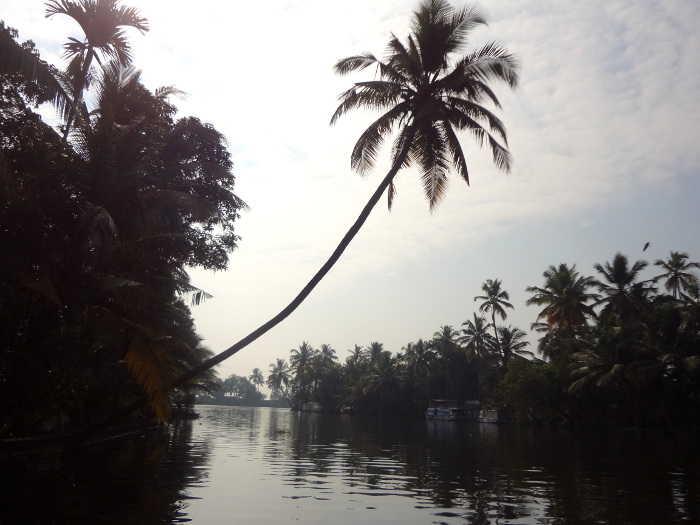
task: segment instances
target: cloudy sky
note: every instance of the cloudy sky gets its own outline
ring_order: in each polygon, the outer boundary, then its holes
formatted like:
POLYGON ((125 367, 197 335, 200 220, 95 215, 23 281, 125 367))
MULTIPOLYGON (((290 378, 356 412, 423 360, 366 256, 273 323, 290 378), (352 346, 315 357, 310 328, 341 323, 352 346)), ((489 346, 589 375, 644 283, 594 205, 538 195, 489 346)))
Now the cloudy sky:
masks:
MULTIPOLYGON (((526 305, 525 287, 542 285, 542 272, 550 265, 575 264, 580 272, 594 276, 593 264, 610 261, 617 252, 652 262, 674 251, 687 251, 695 262, 700 260, 700 34, 700 2, 693 0, 592 0, 584 2, 553 0, 482 0, 490 24, 474 33, 474 45, 496 39, 522 59, 521 86, 515 91, 496 85, 515 163, 509 176, 495 170, 488 157, 464 136, 472 186, 453 178, 445 201, 431 215, 414 170, 398 174, 398 194, 390 214, 383 200, 337 265, 301 307, 281 325, 224 363, 218 373, 248 375, 255 366, 267 372, 269 364, 306 340, 316 347, 329 342, 343 361, 348 349, 377 340, 394 353, 408 342, 429 338, 444 324, 459 328, 478 306, 474 299, 486 278, 501 278, 514 306, 506 322, 527 331, 539 311, 526 305)), ((386 162, 364 179, 350 171, 349 156, 355 140, 375 116, 358 112, 329 127, 339 93, 369 76, 335 77, 332 68, 336 60, 368 50, 380 56, 391 34, 406 37, 415 0, 269 0, 264 3, 233 1, 131 0, 151 22, 149 34, 130 33, 136 61, 149 88, 173 84, 190 95, 177 103, 181 116, 192 115, 211 123, 227 136, 235 165, 236 193, 251 206, 237 225, 242 240, 226 272, 191 271, 193 283, 215 296, 193 312, 207 347, 220 352, 275 315, 291 300, 326 259, 385 174, 386 162)), ((61 66, 61 46, 69 36, 82 39, 78 25, 66 18, 45 19, 43 0, 0 0, 0 18, 20 31, 20 39, 34 39, 44 58, 61 66)))

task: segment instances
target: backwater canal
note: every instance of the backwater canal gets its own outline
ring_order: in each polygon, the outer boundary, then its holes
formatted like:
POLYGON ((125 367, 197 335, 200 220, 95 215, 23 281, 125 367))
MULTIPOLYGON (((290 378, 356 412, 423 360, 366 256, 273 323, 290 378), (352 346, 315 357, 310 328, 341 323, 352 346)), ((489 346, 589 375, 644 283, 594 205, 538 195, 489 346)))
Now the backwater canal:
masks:
POLYGON ((303 523, 308 524, 481 524, 700 523, 700 444, 694 439, 669 438, 654 433, 626 432, 573 432, 502 425, 402 419, 365 418, 354 415, 308 414, 273 408, 199 406, 200 419, 171 425, 169 438, 122 439, 63 452, 46 452, 2 458, 1 524, 132 524, 193 523, 198 525, 303 523))

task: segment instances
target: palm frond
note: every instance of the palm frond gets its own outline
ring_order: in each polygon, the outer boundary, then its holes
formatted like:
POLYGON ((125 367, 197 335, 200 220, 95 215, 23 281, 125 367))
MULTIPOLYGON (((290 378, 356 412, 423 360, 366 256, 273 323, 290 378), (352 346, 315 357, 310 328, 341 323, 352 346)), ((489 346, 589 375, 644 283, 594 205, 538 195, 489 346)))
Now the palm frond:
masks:
POLYGON ((489 42, 470 53, 460 60, 459 65, 460 69, 463 69, 465 75, 484 81, 496 80, 505 82, 510 88, 516 88, 519 83, 519 72, 521 68, 520 61, 517 56, 509 52, 507 49, 497 42, 489 42))
POLYGON ((125 360, 127 367, 149 398, 157 417, 161 421, 167 421, 170 411, 170 397, 167 387, 174 376, 172 363, 169 357, 157 340, 146 337, 137 332, 132 336, 126 353, 125 360))
POLYGON ((445 126, 444 131, 445 143, 451 155, 451 165, 462 179, 469 185, 469 179, 468 168, 464 154, 459 140, 452 127, 453 126, 445 126))
POLYGON ((349 57, 339 60, 334 67, 334 73, 341 75, 345 75, 356 71, 360 71, 370 66, 379 64, 380 62, 373 54, 366 52, 363 54, 349 57))
POLYGON ((168 386, 174 377, 176 372, 173 361, 164 348, 168 338, 160 337, 155 337, 143 326, 125 318, 106 308, 98 307, 89 310, 97 322, 99 327, 105 330, 123 334, 127 341, 127 348, 124 359, 128 369, 148 397, 157 416, 162 421, 166 421, 169 415, 170 399, 168 386))
POLYGON ((445 135, 443 126, 438 122, 431 122, 424 125, 418 126, 416 136, 412 150, 415 160, 421 169, 420 175, 425 195, 429 202, 431 212, 441 202, 445 195, 447 183, 447 176, 450 165, 445 153, 445 135))
POLYGON ((399 104, 372 123, 359 138, 353 150, 351 157, 351 168, 363 176, 375 165, 381 146, 386 135, 390 134, 396 121, 401 118, 404 112, 404 108, 399 104))
POLYGON ((421 68, 418 54, 412 39, 409 36, 409 49, 407 49, 399 39, 392 34, 392 36, 387 47, 386 56, 386 66, 382 62, 380 70, 382 77, 397 83, 419 85, 421 74, 421 68))
POLYGON ((343 115, 349 111, 358 108, 366 108, 374 110, 379 110, 388 109, 401 100, 402 91, 395 84, 382 81, 376 81, 365 85, 356 85, 343 93, 339 97, 341 103, 333 114, 330 123, 332 126, 343 115), (380 86, 384 83, 388 85, 385 88, 380 86))
POLYGON ((474 102, 456 97, 447 97, 446 100, 448 109, 445 112, 445 119, 458 129, 471 129, 482 126, 481 122, 486 123, 491 131, 497 135, 507 146, 507 134, 505 126, 501 119, 484 107, 474 102))

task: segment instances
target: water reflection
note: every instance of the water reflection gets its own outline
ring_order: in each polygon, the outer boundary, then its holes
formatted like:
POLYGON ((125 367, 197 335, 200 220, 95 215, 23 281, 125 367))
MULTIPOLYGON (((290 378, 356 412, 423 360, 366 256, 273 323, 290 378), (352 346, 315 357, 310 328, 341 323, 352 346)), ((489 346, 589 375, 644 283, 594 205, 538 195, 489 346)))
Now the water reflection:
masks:
POLYGON ((521 429, 516 427, 439 421, 365 419, 356 416, 293 413, 287 410, 226 407, 202 407, 200 420, 173 426, 168 440, 136 439, 22 461, 15 457, 4 462, 0 524, 29 523, 180 523, 190 521, 197 524, 297 522, 346 524, 373 523, 493 524, 498 523, 667 523, 700 521, 700 465, 697 442, 636 434, 604 436, 521 429))
POLYGON ((193 441, 191 422, 174 424, 168 437, 150 434, 104 442, 63 451, 49 450, 7 455, 0 461, 3 490, 0 494, 0 524, 126 524, 180 523, 190 521, 185 512, 190 489, 201 483, 207 472, 205 466, 209 460, 208 443, 193 441))
MULTIPOLYGON (((334 522, 354 523, 358 520, 387 523, 560 523, 680 521, 698 518, 698 456, 693 447, 691 466, 676 454, 678 445, 656 436, 638 437, 630 436, 572 435, 564 432, 536 431, 507 426, 431 421, 363 419, 356 416, 292 413, 288 411, 240 409, 209 407, 206 417, 228 429, 239 429, 241 439, 228 435, 225 446, 248 448, 261 462, 254 470, 236 463, 225 466, 212 464, 218 478, 232 480, 247 471, 248 481, 268 496, 263 506, 235 498, 236 508, 265 522, 282 516, 310 523, 324 513, 332 513, 334 522), (657 458, 650 462, 640 458, 652 454, 657 458), (643 505, 636 497, 643 493, 643 505)), ((191 510, 206 522, 215 523, 217 518, 201 506, 191 510)))

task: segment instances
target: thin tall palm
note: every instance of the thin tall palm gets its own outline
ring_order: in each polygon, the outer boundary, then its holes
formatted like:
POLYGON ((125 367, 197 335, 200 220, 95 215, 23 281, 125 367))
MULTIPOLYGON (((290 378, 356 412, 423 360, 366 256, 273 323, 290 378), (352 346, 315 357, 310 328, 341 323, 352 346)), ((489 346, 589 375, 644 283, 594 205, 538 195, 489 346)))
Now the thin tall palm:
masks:
POLYGON ((429 0, 422 3, 414 14, 413 35, 409 37, 407 48, 393 36, 389 44, 388 59, 384 64, 368 54, 341 60, 336 66, 336 72, 344 74, 376 64, 384 80, 359 83, 341 96, 341 105, 333 116, 332 123, 349 110, 357 108, 388 109, 387 113, 364 132, 355 148, 352 158, 363 160, 359 164, 353 161, 352 165, 364 172, 371 166, 383 138, 391 132, 395 123, 399 129, 394 144, 391 168, 329 258, 293 300, 278 314, 232 346, 173 381, 173 388, 228 358, 260 337, 291 315, 332 268, 364 224, 386 190, 393 199, 393 180, 401 168, 417 160, 432 208, 444 192, 444 179, 450 167, 467 180, 467 165, 454 130, 469 130, 480 145, 487 142, 492 151, 496 166, 507 171, 510 167, 510 157, 507 151, 483 126, 487 127, 505 142, 505 129, 501 121, 480 103, 489 102, 501 107, 489 84, 493 81, 503 81, 512 88, 517 87, 519 65, 516 57, 497 44, 489 43, 452 62, 451 56, 463 47, 471 30, 486 23, 476 7, 455 12, 444 0, 429 0))
POLYGON ((598 295, 587 290, 595 286, 595 280, 591 277, 581 276, 576 270, 576 264, 570 267, 563 263, 556 267, 552 265, 543 273, 545 280, 544 287, 527 287, 526 291, 534 295, 525 302, 529 305, 545 306, 538 315, 537 320, 544 318, 549 329, 557 328, 569 330, 575 327, 587 325, 587 319, 596 317, 592 302, 598 300, 598 295))
POLYGON ((455 355, 459 349, 458 338, 458 334, 451 325, 442 325, 440 329, 433 334, 433 338, 430 343, 430 347, 437 352, 443 362, 445 373, 445 396, 449 398, 452 390, 451 372, 452 370, 452 362, 455 355))
MULTIPOLYGON (((119 6, 120 0, 49 0, 46 4, 46 18, 59 14, 68 16, 79 24, 84 34, 84 41, 71 37, 65 45, 64 57, 69 59, 68 73, 72 78, 72 101, 74 109, 82 100, 84 90, 88 88, 90 68, 94 59, 101 66, 101 58, 118 61, 124 67, 132 62, 131 48, 126 37, 125 28, 132 27, 145 34, 149 29, 147 19, 139 14, 138 8, 119 6)), ((75 110, 69 111, 64 131, 64 141, 67 137, 75 115, 75 110)))
POLYGON ((687 252, 676 252, 670 251, 669 258, 665 261, 658 258, 654 263, 655 266, 659 266, 665 272, 655 278, 654 280, 665 279, 664 285, 667 291, 671 292, 675 299, 680 299, 682 294, 687 290, 691 283, 697 281, 697 277, 690 269, 700 268, 700 264, 696 262, 688 262, 689 256, 687 252))
POLYGON ((482 290, 485 295, 473 297, 475 301, 479 300, 483 301, 479 308, 479 312, 491 312, 492 322, 491 324, 493 328, 497 349, 503 360, 503 353, 495 320, 497 315, 504 321, 507 317, 506 308, 514 309, 513 305, 509 302, 509 293, 501 288, 502 281, 499 279, 488 279, 482 286, 482 290))

